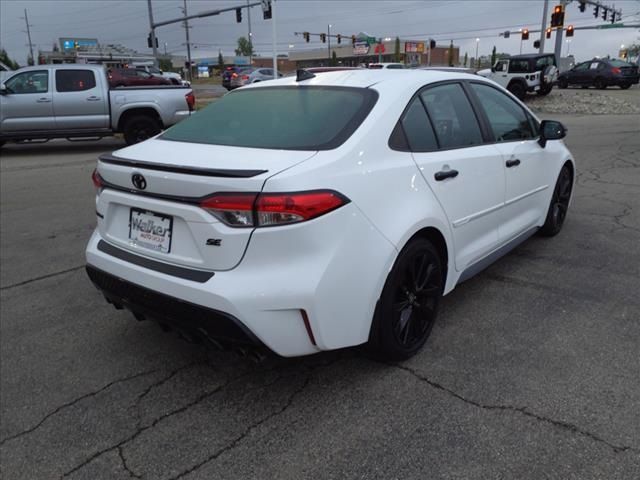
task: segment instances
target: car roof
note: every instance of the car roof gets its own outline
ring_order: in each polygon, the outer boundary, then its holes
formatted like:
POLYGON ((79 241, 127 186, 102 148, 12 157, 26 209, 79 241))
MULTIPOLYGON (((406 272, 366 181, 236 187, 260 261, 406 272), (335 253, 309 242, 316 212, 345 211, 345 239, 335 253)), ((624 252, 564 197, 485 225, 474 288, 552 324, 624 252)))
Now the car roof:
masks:
POLYGON ((372 86, 387 87, 400 91, 415 87, 416 89, 427 84, 442 81, 460 79, 485 81, 480 77, 473 74, 433 70, 403 69, 381 69, 375 70, 361 69, 327 72, 315 76, 307 80, 297 81, 295 76, 285 77, 265 83, 252 84, 242 88, 265 88, 279 86, 309 85, 314 86, 333 86, 367 88, 372 86))
POLYGON ((507 59, 528 59, 541 57, 548 56, 552 56, 555 54, 551 53, 533 53, 529 54, 524 54, 514 55, 510 57, 504 58, 507 59))

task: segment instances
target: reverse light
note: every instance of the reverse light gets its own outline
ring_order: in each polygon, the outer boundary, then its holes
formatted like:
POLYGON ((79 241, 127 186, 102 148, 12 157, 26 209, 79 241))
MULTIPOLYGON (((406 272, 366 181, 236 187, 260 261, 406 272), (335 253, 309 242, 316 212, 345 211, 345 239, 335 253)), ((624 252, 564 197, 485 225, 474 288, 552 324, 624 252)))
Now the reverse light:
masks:
POLYGON ((262 194, 250 193, 218 193, 206 198, 199 205, 227 225, 233 227, 259 227, 285 225, 307 221, 330 212, 348 203, 349 199, 337 192, 330 190, 318 190, 305 192, 287 193, 266 193, 262 194))

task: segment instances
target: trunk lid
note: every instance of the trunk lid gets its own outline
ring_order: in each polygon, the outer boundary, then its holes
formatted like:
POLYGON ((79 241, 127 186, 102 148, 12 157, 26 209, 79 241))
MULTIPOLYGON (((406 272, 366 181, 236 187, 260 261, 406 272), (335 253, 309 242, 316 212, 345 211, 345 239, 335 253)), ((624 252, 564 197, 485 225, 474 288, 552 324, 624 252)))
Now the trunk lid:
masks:
POLYGON ((105 185, 97 200, 98 226, 101 237, 112 245, 140 255, 183 266, 206 270, 230 270, 241 261, 254 228, 235 228, 227 226, 198 206, 201 199, 215 193, 224 192, 260 192, 268 178, 314 156, 318 152, 260 149, 198 144, 153 139, 101 157, 98 163, 97 172, 105 185))

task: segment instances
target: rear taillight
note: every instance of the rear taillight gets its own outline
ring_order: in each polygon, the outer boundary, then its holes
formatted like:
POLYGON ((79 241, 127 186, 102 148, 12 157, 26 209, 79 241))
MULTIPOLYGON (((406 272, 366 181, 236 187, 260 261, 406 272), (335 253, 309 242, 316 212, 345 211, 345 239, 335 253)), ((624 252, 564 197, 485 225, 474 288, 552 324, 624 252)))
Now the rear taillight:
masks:
POLYGON ((193 111, 195 106, 195 97, 192 91, 185 95, 185 96, 189 111, 193 111))
POLYGON ((94 170, 91 176, 92 181, 96 190, 96 193, 100 193, 100 192, 104 186, 104 183, 102 178, 99 174, 96 168, 94 170))
POLYGON ((319 190, 306 192, 288 193, 265 193, 261 194, 251 193, 218 193, 204 199, 199 205, 225 224, 232 227, 258 227, 284 225, 306 221, 318 217, 349 203, 349 199, 335 191, 327 190, 319 190))
POLYGON ((234 72, 231 76, 233 77, 231 78, 237 78, 238 76, 238 74, 234 72))
POLYGON ((617 67, 612 67, 611 72, 614 74, 619 74, 621 73, 621 69, 617 67))
POLYGON ((249 78, 249 76, 247 75, 242 75, 242 80, 248 80, 249 78))

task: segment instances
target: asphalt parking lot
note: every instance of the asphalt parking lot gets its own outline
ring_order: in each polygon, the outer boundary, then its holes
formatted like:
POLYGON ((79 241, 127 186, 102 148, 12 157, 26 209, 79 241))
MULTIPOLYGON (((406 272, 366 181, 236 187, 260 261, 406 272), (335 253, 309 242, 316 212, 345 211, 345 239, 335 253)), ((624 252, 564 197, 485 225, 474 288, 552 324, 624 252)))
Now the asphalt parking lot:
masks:
POLYGON ((269 358, 258 364, 230 353, 209 353, 107 305, 85 276, 83 250, 95 223, 91 175, 97 155, 123 145, 117 140, 79 144, 57 141, 44 145, 7 145, 0 154, 0 361, 0 465, 5 479, 166 479, 273 478, 624 479, 640 477, 640 115, 542 115, 563 121, 569 129, 567 143, 577 160, 579 174, 573 203, 563 232, 552 240, 534 237, 444 299, 440 318, 423 352, 401 364, 377 364, 355 348, 298 359, 269 358))

